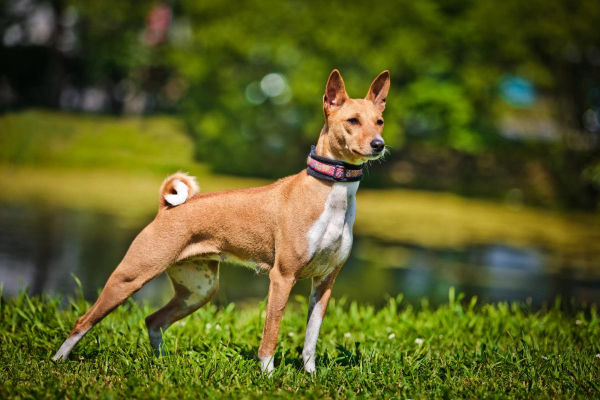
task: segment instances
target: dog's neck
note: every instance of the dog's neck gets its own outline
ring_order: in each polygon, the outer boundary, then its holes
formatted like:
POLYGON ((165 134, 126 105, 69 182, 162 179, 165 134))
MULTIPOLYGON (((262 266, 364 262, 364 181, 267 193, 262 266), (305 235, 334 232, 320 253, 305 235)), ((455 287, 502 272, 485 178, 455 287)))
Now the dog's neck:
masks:
POLYGON ((337 151, 331 146, 328 135, 330 135, 328 125, 329 124, 325 123, 320 133, 318 141, 316 147, 316 154, 319 156, 344 162, 350 164, 355 164, 360 167, 361 163, 350 162, 344 159, 338 154, 340 150, 337 151))
POLYGON ((310 154, 307 159, 307 170, 308 174, 318 179, 336 182, 357 182, 361 180, 363 175, 361 166, 351 164, 339 158, 336 158, 331 150, 327 136, 327 123, 321 132, 317 146, 313 146, 310 154))
POLYGON ((316 154, 319 156, 331 159, 335 159, 335 158, 330 148, 329 141, 328 143, 327 137, 328 131, 328 127, 327 123, 325 123, 320 133, 316 148, 316 154))

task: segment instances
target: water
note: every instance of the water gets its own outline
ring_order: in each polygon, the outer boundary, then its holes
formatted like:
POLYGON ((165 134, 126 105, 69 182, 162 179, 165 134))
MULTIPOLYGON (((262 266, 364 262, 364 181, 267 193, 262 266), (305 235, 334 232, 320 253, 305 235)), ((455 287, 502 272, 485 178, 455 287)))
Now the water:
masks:
MULTIPOLYGON (((536 307, 553 302, 558 295, 579 305, 600 302, 600 273, 596 272, 600 257, 592 252, 586 254, 583 261, 564 260, 544 247, 514 248, 501 243, 475 244, 461 248, 430 248, 407 243, 385 242, 355 233, 355 242, 351 256, 339 275, 334 288, 334 296, 382 304, 388 296, 396 296, 402 292, 407 302, 417 302, 426 297, 432 305, 447 301, 449 288, 454 287, 468 297, 476 296, 487 302, 519 300, 536 307)), ((0 281, 4 283, 4 296, 14 296, 27 285, 30 295, 44 292, 73 295, 77 287, 73 274, 81 280, 85 297, 93 301, 110 274, 122 258, 131 242, 144 225, 129 226, 116 216, 94 212, 50 209, 44 207, 5 205, 0 208, 0 281)), ((221 286, 213 302, 220 304, 231 302, 254 302, 264 299, 268 290, 268 278, 245 268, 223 264, 221 268, 221 286)), ((172 294, 168 278, 163 274, 145 286, 135 297, 157 306, 164 304, 172 294)), ((301 281, 294 289, 293 294, 307 295, 310 291, 310 281, 301 281)), ((149 214, 147 222, 154 217, 149 214)))

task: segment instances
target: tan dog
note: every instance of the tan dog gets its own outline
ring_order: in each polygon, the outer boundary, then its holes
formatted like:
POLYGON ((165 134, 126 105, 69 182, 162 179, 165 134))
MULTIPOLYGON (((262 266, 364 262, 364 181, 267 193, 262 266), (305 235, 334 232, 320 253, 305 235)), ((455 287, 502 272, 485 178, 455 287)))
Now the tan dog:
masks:
POLYGON ((298 279, 313 278, 303 356, 306 371, 314 373, 316 344, 335 278, 350 253, 353 237, 352 232, 356 209, 355 195, 362 172, 360 165, 383 156, 385 145, 381 135, 383 127, 382 115, 390 84, 389 74, 386 70, 374 80, 365 99, 349 99, 341 75, 334 69, 327 83, 323 103, 326 122, 322 130, 316 147, 308 158, 308 169, 264 187, 200 194, 195 179, 184 174, 176 174, 166 179, 160 190, 160 204, 157 216, 135 239, 124 258, 112 274, 95 304, 78 320, 69 336, 54 356, 54 360, 65 359, 80 339, 97 323, 158 274, 167 271, 175 291, 174 297, 166 306, 146 318, 150 342, 158 357, 163 353, 162 332, 175 322, 187 316, 208 302, 218 289, 219 263, 226 260, 269 274, 270 284, 265 326, 258 354, 263 372, 271 373, 282 314, 292 288, 298 279))

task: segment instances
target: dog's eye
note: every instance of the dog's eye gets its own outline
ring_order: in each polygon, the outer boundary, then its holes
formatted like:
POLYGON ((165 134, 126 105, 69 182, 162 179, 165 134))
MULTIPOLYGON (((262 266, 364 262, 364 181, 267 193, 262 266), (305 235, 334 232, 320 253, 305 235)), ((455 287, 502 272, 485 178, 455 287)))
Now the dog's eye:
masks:
POLYGON ((384 124, 384 121, 382 119, 378 119, 380 120, 377 120, 377 125, 381 125, 380 126, 384 124))
POLYGON ((347 122, 354 125, 358 124, 358 122, 359 122, 357 118, 351 118, 347 120, 347 122))

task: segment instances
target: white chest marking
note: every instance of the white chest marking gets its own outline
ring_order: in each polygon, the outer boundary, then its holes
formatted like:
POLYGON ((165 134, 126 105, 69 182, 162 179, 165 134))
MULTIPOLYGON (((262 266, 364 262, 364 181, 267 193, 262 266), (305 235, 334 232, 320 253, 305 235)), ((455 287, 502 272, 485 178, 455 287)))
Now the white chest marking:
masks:
POLYGON ((330 272, 342 262, 350 253, 353 239, 352 232, 356 211, 356 202, 355 195, 360 182, 341 183, 336 182, 327 198, 323 213, 319 217, 310 229, 307 235, 311 263, 306 267, 302 277, 323 276, 330 272))

